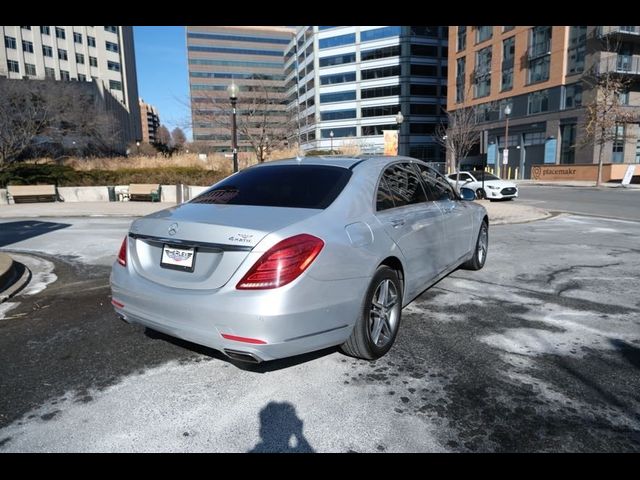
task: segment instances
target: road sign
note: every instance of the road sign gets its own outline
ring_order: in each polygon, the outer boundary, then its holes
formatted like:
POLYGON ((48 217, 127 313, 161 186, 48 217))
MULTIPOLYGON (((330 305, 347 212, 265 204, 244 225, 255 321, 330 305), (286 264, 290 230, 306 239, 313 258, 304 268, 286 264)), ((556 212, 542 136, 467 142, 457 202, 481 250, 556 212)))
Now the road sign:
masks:
POLYGON ((635 169, 635 165, 629 165, 624 176, 621 184, 624 186, 630 184, 630 182, 634 174, 635 169))
POLYGON ((505 148, 503 151, 503 163, 504 165, 508 164, 508 153, 509 153, 508 149, 505 148))

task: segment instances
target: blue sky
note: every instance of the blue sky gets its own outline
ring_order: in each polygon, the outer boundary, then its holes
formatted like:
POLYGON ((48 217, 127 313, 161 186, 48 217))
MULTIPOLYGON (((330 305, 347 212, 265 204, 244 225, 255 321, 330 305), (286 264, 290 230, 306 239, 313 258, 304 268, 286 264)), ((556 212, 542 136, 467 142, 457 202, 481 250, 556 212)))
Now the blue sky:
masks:
POLYGON ((182 128, 191 140, 191 131, 189 127, 190 117, 188 75, 184 26, 135 26, 134 31, 134 39, 139 95, 145 102, 153 105, 158 109, 161 123, 167 126, 170 131, 176 127, 182 128))

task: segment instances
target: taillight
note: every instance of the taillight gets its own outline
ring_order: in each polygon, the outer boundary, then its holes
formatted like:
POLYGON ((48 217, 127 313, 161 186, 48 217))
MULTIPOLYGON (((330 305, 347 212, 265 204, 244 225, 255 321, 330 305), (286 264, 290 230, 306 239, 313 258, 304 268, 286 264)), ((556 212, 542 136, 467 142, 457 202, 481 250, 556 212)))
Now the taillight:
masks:
POLYGON ((268 289, 281 287, 293 281, 306 270, 318 255, 324 246, 323 240, 308 234, 300 234, 281 241, 263 254, 237 285, 236 289, 268 289))
POLYGON ((118 263, 122 265, 122 266, 126 266, 127 248, 127 238, 125 235, 125 237, 120 248, 120 250, 118 256, 118 263))

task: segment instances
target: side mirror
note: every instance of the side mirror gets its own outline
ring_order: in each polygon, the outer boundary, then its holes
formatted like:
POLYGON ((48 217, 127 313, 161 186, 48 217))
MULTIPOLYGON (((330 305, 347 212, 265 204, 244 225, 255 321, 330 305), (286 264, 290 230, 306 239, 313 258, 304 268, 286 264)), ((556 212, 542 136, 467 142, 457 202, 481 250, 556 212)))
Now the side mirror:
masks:
POLYGON ((475 192, 471 189, 463 187, 460 190, 460 194, 463 200, 467 201, 471 201, 475 200, 475 192))

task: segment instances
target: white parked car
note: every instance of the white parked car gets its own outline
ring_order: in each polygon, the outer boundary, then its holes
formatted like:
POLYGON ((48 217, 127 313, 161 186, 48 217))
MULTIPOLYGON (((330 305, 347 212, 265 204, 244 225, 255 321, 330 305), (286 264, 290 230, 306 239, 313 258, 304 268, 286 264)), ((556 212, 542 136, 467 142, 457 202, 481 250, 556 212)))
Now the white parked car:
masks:
MULTIPOLYGON (((463 187, 471 189, 476 193, 476 198, 481 199, 485 198, 490 200, 509 199, 518 198, 518 189, 516 184, 510 181, 503 180, 496 176, 487 172, 479 171, 471 171, 469 172, 459 172, 459 187, 463 187)), ((453 173, 447 176, 447 180, 455 187, 457 173, 453 173)))

